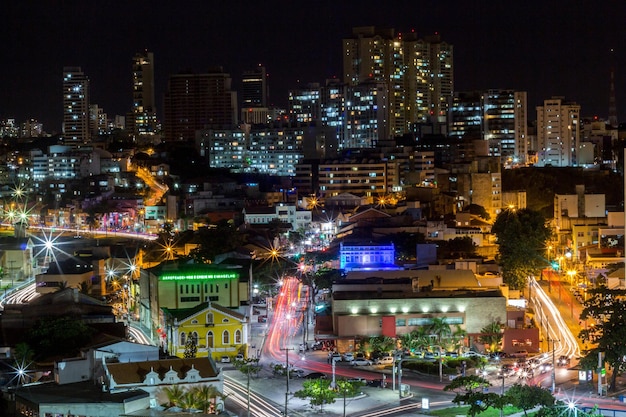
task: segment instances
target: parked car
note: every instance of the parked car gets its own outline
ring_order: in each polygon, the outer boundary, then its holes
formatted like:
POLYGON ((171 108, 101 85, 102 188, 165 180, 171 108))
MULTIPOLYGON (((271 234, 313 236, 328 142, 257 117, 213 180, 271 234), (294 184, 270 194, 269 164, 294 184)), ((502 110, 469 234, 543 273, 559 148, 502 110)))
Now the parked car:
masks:
POLYGON ((239 361, 243 361, 245 360, 244 355, 240 353, 235 356, 235 360, 239 361))
POLYGON ((485 355, 483 355, 477 352, 473 351, 467 351, 462 354, 462 356, 469 357, 477 357, 475 358, 481 357, 485 357, 485 355))
POLYGON ((291 377, 302 378, 306 376, 306 371, 302 369, 298 368, 295 368, 289 371, 291 377))
POLYGON ((367 385, 368 382, 369 381, 364 378, 358 377, 352 377, 354 378, 349 378, 345 381, 352 382, 360 382, 366 385, 367 385))
POLYGON ((220 361, 222 363, 231 363, 231 358, 229 356, 223 355, 225 356, 221 356, 220 361))
POLYGON ((528 355, 528 351, 526 350, 519 350, 515 352, 510 354, 509 357, 514 358, 526 358, 528 355))
POLYGON ((393 364, 395 359, 393 357, 389 356, 383 356, 385 357, 378 358, 375 363, 378 365, 386 365, 393 364))
POLYGON ((320 341, 316 341, 311 345, 310 349, 314 351, 321 350, 323 349, 323 343, 320 341))
POLYGON ((355 359, 354 354, 353 352, 347 352, 343 354, 342 360, 345 361, 350 362, 354 360, 355 359))
POLYGON ((319 372, 313 372, 304 376, 305 379, 327 379, 327 375, 323 373, 319 372))
POLYGON ((458 358, 459 356, 458 352, 454 351, 447 351, 449 352, 445 352, 445 356, 452 358, 458 358))
POLYGON ((351 364, 354 366, 365 366, 372 365, 372 361, 369 360, 364 358, 357 358, 353 360, 352 359, 351 364))
POLYGON ((385 383, 382 379, 374 379, 376 380, 371 380, 367 382, 367 386, 372 387, 377 387, 384 388, 386 384, 385 383))
POLYGON ((329 363, 331 363, 341 361, 342 358, 340 354, 336 352, 329 352, 328 359, 329 363))

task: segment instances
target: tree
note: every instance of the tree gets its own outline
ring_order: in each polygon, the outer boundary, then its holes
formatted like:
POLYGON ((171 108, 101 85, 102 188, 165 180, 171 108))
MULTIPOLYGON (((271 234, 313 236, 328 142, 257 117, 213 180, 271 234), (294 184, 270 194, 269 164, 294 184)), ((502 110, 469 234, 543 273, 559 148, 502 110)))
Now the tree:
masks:
POLYGON ((169 407, 173 407, 178 405, 182 399, 186 391, 182 389, 180 385, 172 385, 163 389, 163 391, 167 397, 168 401, 167 406, 169 407))
POLYGON ((543 388, 539 386, 515 384, 509 388, 505 395, 508 402, 515 407, 522 409, 527 417, 527 411, 537 406, 541 406, 548 407, 554 405, 555 399, 548 389, 543 388))
POLYGON ((211 385, 202 385, 193 387, 190 391, 192 398, 194 399, 193 404, 194 408, 201 410, 206 414, 215 411, 216 405, 216 399, 219 397, 224 398, 223 394, 219 392, 215 386, 211 385))
POLYGON ((452 332, 450 326, 447 322, 447 317, 434 317, 428 329, 431 335, 435 336, 439 345, 441 346, 442 340, 451 336, 452 332))
POLYGON ((373 336, 368 340, 369 347, 371 352, 379 351, 380 352, 389 352, 395 349, 396 343, 394 339, 390 337, 384 336, 373 336))
POLYGON ((488 351, 493 352, 497 351, 500 349, 503 337, 502 328, 503 324, 498 321, 493 321, 481 329, 481 334, 479 338, 480 342, 488 345, 488 351))
POLYGON ((197 345, 195 337, 190 336, 187 340, 185 346, 184 354, 184 358, 195 358, 197 353, 197 345))
POLYGON ((394 243, 396 258, 399 260, 415 260, 416 256, 416 250, 417 244, 424 243, 425 241, 425 236, 421 233, 413 233, 402 232, 398 233, 392 234, 386 236, 386 239, 394 243))
POLYGON ((611 382, 608 390, 615 391, 617 376, 626 370, 626 328, 624 324, 626 320, 626 290, 611 290, 603 286, 588 291, 588 298, 584 304, 584 308, 580 316, 581 320, 591 319, 597 324, 581 331, 580 336, 585 343, 592 343, 596 346, 586 351, 581 363, 584 369, 596 369, 599 354, 604 353, 606 362, 612 367, 611 382))
POLYGON ((535 413, 535 417, 562 417, 565 415, 570 416, 574 415, 578 417, 601 417, 603 416, 596 406, 592 409, 588 411, 584 411, 579 409, 574 413, 570 413, 572 405, 571 403, 564 403, 563 401, 557 400, 552 406, 542 407, 535 413))
POLYGON ((464 208, 463 212, 468 212, 473 215, 477 215, 477 216, 482 218, 485 220, 490 220, 490 216, 489 214, 483 206, 476 204, 471 204, 464 208))
POLYGON ((484 412, 487 408, 496 406, 499 402, 499 395, 494 393, 485 393, 483 390, 491 385, 486 379, 476 375, 460 377, 455 378, 452 382, 444 387, 444 391, 452 391, 456 393, 455 398, 451 401, 458 405, 465 404, 469 405, 467 415, 473 417, 480 413, 484 412))
POLYGON ((360 389, 366 384, 360 381, 349 381, 344 379, 340 379, 336 381, 337 387, 336 389, 338 394, 343 398, 343 417, 347 416, 346 415, 346 402, 348 397, 353 397, 360 393, 360 389))
POLYGON ((334 404, 337 394, 336 392, 330 389, 331 380, 319 379, 308 380, 303 383, 303 389, 295 392, 294 397, 302 399, 309 399, 312 406, 320 406, 320 412, 323 412, 323 404, 334 404))
POLYGON ((87 325, 81 320, 70 316, 47 318, 40 319, 27 333, 27 342, 32 348, 35 353, 34 357, 38 359, 46 358, 59 355, 73 355, 78 354, 79 350, 89 342, 96 331, 87 325))
POLYGON ((477 246, 469 236, 464 236, 462 237, 458 237, 445 241, 438 242, 438 258, 442 259, 451 258, 468 258, 476 256, 476 250, 477 246))
POLYGON ((525 288, 528 276, 537 274, 539 270, 548 264, 546 257, 547 243, 551 238, 552 232, 545 218, 541 213, 528 209, 505 209, 497 217, 492 227, 492 233, 496 235, 499 251, 498 260, 503 269, 503 280, 510 288, 519 290, 525 288))

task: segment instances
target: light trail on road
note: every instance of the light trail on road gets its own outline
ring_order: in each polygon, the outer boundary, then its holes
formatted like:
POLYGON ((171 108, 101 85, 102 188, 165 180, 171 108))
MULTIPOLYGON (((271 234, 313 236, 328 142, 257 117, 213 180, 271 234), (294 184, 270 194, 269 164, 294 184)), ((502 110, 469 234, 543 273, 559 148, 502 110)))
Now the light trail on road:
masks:
POLYGON ((545 324, 552 333, 552 339, 558 343, 555 351, 555 355, 564 355, 570 357, 579 357, 581 354, 580 346, 577 339, 572 333, 570 329, 565 322, 558 309, 554 304, 551 299, 532 276, 528 284, 534 289, 534 294, 540 303, 538 306, 533 299, 532 301, 535 306, 535 311, 541 311, 545 319, 545 324), (546 314, 543 309, 547 309, 550 314, 546 314), (554 323, 554 329, 552 326, 554 323))
MULTIPOLYGON (((275 417, 282 414, 281 410, 268 401, 263 397, 251 391, 250 394, 250 406, 251 416, 258 417, 275 417)), ((247 410, 247 398, 248 392, 246 387, 237 382, 231 377, 224 375, 224 393, 228 395, 228 399, 245 410, 247 410)))

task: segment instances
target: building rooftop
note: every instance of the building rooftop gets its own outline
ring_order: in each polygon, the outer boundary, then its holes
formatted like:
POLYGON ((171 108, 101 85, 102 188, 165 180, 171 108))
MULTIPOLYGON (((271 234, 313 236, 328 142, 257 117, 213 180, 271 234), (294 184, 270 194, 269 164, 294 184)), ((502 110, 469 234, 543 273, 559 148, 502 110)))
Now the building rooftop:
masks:
POLYGON ((140 389, 116 393, 112 393, 102 390, 101 386, 97 385, 92 381, 86 381, 77 383, 60 385, 53 382, 42 384, 35 384, 20 386, 15 392, 16 398, 20 398, 39 405, 48 404, 68 404, 99 403, 123 403, 142 398, 149 397, 149 393, 140 389))
POLYGON ((218 377, 219 373, 215 366, 213 361, 206 358, 188 358, 184 359, 178 358, 149 361, 122 363, 107 363, 107 367, 112 378, 118 384, 139 384, 143 383, 147 374, 152 371, 157 372, 162 380, 166 373, 172 370, 176 371, 180 379, 184 378, 188 371, 193 368, 198 370, 200 377, 205 379, 218 377))

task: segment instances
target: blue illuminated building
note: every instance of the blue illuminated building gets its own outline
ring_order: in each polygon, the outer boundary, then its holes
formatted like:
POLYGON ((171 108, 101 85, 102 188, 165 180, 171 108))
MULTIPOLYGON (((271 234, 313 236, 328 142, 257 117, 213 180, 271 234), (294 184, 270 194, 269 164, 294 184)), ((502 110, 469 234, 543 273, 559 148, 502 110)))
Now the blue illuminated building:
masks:
POLYGON ((347 272, 351 271, 384 270, 401 270, 402 268, 395 265, 395 247, 393 243, 385 245, 373 244, 347 244, 341 243, 340 248, 340 269, 347 272))

